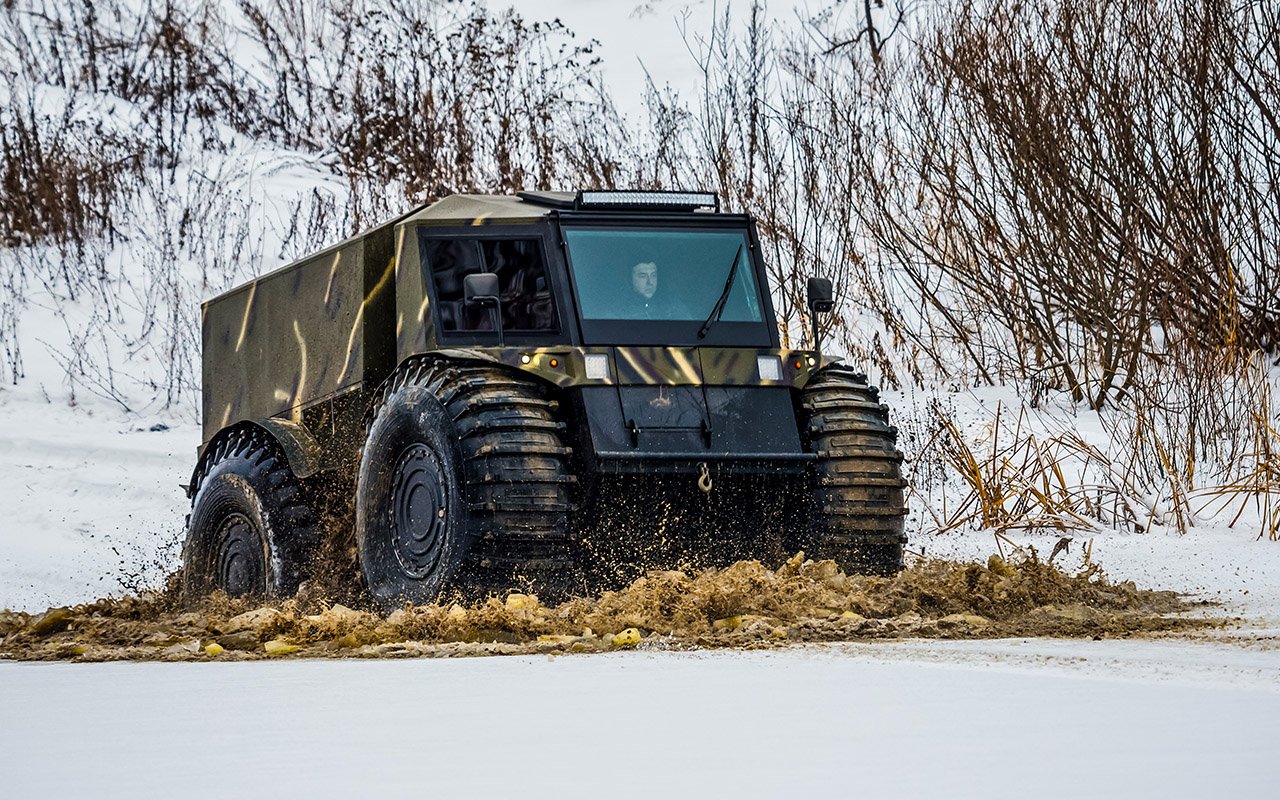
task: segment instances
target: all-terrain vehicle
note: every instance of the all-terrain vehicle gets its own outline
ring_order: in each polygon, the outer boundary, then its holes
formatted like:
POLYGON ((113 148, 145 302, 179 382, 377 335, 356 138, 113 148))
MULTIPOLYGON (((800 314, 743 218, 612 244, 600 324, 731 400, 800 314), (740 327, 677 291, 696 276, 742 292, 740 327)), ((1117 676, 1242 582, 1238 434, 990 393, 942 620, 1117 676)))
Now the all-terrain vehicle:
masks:
MULTIPOLYGON (((854 570, 894 572, 903 557, 904 489, 894 427, 865 376, 814 351, 782 349, 755 224, 748 216, 721 212, 713 193, 582 191, 450 196, 221 295, 203 306, 203 442, 187 491, 193 501, 184 553, 185 587, 197 594, 219 589, 231 595, 288 596, 300 588, 321 538, 320 509, 355 494, 347 517, 366 590, 380 606, 429 601, 451 583, 531 581, 538 587, 570 584, 590 569, 623 577, 641 567, 750 557, 768 560, 799 549, 854 570)), ((831 283, 813 278, 808 304, 814 315, 831 310, 831 283)))

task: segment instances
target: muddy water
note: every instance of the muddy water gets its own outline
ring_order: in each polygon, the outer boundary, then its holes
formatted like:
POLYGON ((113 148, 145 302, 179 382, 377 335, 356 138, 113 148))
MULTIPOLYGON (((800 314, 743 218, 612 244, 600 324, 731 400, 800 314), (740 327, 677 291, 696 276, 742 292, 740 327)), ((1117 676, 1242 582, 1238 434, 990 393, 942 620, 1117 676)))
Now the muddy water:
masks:
POLYGON ((1031 556, 1010 564, 994 556, 985 564, 924 560, 891 579, 846 575, 832 562, 811 562, 799 554, 774 571, 752 560, 694 573, 671 571, 652 572, 624 588, 547 607, 533 595, 514 593, 469 603, 448 602, 398 609, 387 616, 320 600, 292 601, 266 606, 214 596, 195 607, 182 607, 174 591, 108 600, 36 614, 0 612, 0 657, 39 660, 210 660, 315 657, 390 657, 599 652, 622 649, 767 648, 797 643, 905 638, 990 638, 1014 636, 1112 637, 1203 627, 1214 623, 1184 615, 1193 605, 1176 594, 1109 582, 1095 565, 1078 574, 1067 574, 1031 556))

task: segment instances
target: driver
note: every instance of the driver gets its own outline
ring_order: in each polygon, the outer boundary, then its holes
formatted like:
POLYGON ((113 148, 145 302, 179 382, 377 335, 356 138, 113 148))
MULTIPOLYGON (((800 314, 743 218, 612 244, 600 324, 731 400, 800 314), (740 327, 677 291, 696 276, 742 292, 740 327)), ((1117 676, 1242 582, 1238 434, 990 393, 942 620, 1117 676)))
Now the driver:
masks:
POLYGON ((647 261, 634 264, 630 271, 632 291, 630 319, 685 319, 686 313, 683 305, 678 299, 669 297, 667 293, 658 293, 659 283, 658 266, 655 262, 647 261))
POLYGON ((633 265, 631 273, 633 290, 643 297, 646 302, 651 301, 656 292, 658 283, 658 269, 655 262, 643 262, 633 265))

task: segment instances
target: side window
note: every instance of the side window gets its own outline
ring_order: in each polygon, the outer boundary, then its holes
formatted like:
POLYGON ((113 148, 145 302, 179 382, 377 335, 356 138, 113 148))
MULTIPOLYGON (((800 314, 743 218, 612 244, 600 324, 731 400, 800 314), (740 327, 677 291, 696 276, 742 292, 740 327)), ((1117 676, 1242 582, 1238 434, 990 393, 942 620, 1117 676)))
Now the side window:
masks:
POLYGON ((502 290, 503 330, 516 331, 557 331, 558 327, 554 306, 539 239, 502 240, 490 239, 479 242, 488 271, 498 274, 502 290))
POLYGON ((424 270, 431 276, 443 330, 447 332, 493 330, 493 324, 488 309, 467 306, 464 301, 463 279, 470 274, 489 271, 499 276, 504 332, 553 332, 559 329, 553 298, 539 239, 429 239, 424 236, 420 239, 424 270))
POLYGON ((455 240, 423 240, 421 249, 425 269, 431 276, 435 289, 435 299, 438 304, 442 327, 446 331, 485 330, 491 326, 487 313, 477 309, 467 309, 464 302, 463 278, 467 275, 485 271, 476 240, 455 240))

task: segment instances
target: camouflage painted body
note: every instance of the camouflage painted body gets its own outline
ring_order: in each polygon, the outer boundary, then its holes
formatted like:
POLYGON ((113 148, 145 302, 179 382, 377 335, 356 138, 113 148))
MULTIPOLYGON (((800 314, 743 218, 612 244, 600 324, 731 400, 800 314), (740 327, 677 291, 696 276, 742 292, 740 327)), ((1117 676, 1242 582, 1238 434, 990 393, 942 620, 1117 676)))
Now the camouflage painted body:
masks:
MULTIPOLYGON (((363 582, 382 609, 432 599, 455 576, 499 589, 568 580, 584 565, 610 565, 626 580, 646 564, 684 565, 695 547, 717 559, 773 557, 802 550, 851 568, 890 572, 901 566, 905 505, 895 429, 865 376, 811 351, 782 349, 757 235, 751 218, 670 203, 656 210, 622 202, 590 208, 583 196, 545 193, 515 197, 456 195, 408 214, 213 299, 203 306, 203 442, 188 490, 194 502, 184 555, 188 587, 219 587, 230 594, 296 591, 323 513, 350 514, 363 582), (658 290, 658 260, 668 276, 658 290)), ((820 282, 809 290, 815 310, 831 293, 820 282)))
POLYGON ((203 432, 206 445, 219 432, 242 422, 282 419, 302 426, 305 410, 383 379, 395 365, 394 340, 390 327, 394 299, 392 230, 385 226, 262 277, 206 303, 202 310, 203 366, 203 432))
POLYGON ((528 230, 519 235, 556 240, 555 210, 514 197, 455 195, 287 266, 206 302, 203 309, 203 453, 219 434, 249 424, 262 427, 280 442, 298 476, 351 465, 360 444, 360 422, 378 386, 398 365, 425 354, 506 364, 563 389, 596 386, 772 386, 798 389, 827 361, 815 352, 755 347, 591 346, 573 341, 571 304, 561 299, 562 345, 498 346, 440 340, 415 232, 423 228, 453 232, 495 228, 528 230), (610 366, 607 379, 587 379, 584 358, 588 354, 605 354, 610 366), (761 380, 756 359, 771 354, 780 358, 781 380, 761 380))
POLYGON ((606 385, 656 385, 787 386, 798 389, 804 385, 812 373, 832 360, 823 358, 814 351, 785 349, 748 348, 598 346, 570 346, 530 348, 472 348, 457 354, 496 362, 531 373, 558 387, 606 385), (609 358, 609 376, 602 379, 586 378, 585 356, 589 354, 600 354, 609 358), (776 356, 780 359, 782 377, 778 380, 762 380, 758 371, 758 356, 776 356))

